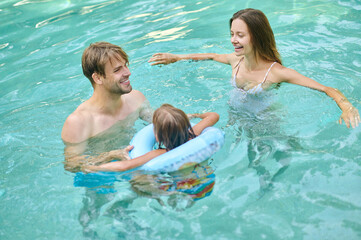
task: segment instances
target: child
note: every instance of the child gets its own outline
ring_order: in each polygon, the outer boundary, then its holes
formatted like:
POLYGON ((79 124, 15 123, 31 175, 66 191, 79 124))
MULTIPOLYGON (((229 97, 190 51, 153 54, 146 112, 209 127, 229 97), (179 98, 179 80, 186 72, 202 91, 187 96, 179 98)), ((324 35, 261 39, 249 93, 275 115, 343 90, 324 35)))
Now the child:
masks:
MULTIPOLYGON (((164 104, 154 112, 153 119, 154 133, 158 144, 158 148, 136 158, 125 161, 120 161, 112 162, 96 166, 86 166, 82 169, 87 172, 92 171, 124 171, 135 168, 144 164, 154 158, 166 152, 171 150, 196 137, 207 127, 212 126, 219 120, 219 115, 214 112, 209 112, 201 114, 191 114, 190 117, 195 117, 203 119, 192 128, 188 116, 183 111, 168 104, 164 104)), ((134 146, 129 146, 124 149, 127 154, 134 146)))

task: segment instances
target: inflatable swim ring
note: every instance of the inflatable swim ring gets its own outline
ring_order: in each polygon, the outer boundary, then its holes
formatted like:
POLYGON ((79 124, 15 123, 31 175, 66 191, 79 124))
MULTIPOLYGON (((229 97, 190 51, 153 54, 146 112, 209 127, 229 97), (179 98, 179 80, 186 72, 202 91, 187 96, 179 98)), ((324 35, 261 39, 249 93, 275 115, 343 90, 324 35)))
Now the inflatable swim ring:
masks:
POLYGON ((215 177, 214 170, 208 165, 195 164, 193 168, 192 172, 183 176, 178 176, 173 177, 173 181, 169 183, 161 184, 159 188, 166 192, 170 192, 174 191, 184 193, 188 195, 195 201, 199 200, 208 196, 212 193, 215 182, 215 177))
MULTIPOLYGON (((99 193, 117 192, 112 187, 115 182, 123 180, 130 180, 132 177, 126 174, 135 170, 140 170, 154 172, 173 172, 199 163, 209 158, 223 146, 224 142, 224 132, 214 127, 208 127, 197 137, 176 148, 153 159, 140 167, 123 172, 99 172, 86 174, 82 172, 75 173, 74 182, 74 187, 86 187, 99 193)), ((153 130, 153 125, 150 124, 138 132, 133 138, 130 144, 134 146, 133 150, 129 153, 131 158, 134 158, 142 155, 152 150, 156 142, 153 130)))
MULTIPOLYGON (((153 159, 136 169, 154 172, 172 172, 201 162, 209 158, 223 146, 224 142, 224 133, 220 129, 213 127, 205 128, 200 135, 193 139, 192 139, 178 147, 159 156, 153 159)), ((131 158, 135 158, 153 150, 156 141, 153 130, 153 124, 150 124, 138 132, 129 144, 134 146, 133 150, 129 154, 131 158)))

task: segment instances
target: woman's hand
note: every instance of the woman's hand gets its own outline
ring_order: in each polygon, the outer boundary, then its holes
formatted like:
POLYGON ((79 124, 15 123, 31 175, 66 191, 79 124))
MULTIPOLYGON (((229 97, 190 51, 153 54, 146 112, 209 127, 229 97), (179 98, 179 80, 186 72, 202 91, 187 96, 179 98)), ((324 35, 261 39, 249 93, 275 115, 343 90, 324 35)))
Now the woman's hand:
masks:
POLYGON ((358 110, 355 107, 351 106, 351 107, 344 111, 343 111, 341 116, 339 120, 339 124, 342 124, 342 120, 343 120, 348 128, 350 127, 350 125, 354 128, 358 126, 360 122, 360 118, 358 110))
POLYGON ((176 54, 166 53, 155 53, 150 59, 148 62, 154 62, 150 65, 156 65, 163 64, 165 65, 176 62, 176 61, 180 60, 179 56, 175 55, 176 54))

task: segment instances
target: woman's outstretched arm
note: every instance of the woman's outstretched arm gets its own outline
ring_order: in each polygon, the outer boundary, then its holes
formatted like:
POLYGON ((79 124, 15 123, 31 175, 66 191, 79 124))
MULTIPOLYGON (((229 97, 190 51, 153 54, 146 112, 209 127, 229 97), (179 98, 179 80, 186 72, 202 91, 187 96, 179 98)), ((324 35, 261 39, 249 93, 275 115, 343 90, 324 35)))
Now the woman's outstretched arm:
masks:
POLYGON ((166 65, 172 63, 182 60, 196 60, 194 61, 203 60, 213 60, 222 63, 227 64, 231 64, 232 61, 235 56, 232 52, 232 54, 226 54, 206 53, 184 54, 159 53, 155 53, 150 59, 148 62, 152 62, 151 66, 152 65, 157 65, 162 64, 166 65))
POLYGON ((360 122, 359 112, 338 89, 325 86, 310 78, 304 76, 296 71, 295 70, 283 67, 277 67, 274 72, 275 76, 282 82, 282 81, 303 86, 317 90, 323 92, 334 100, 340 109, 341 109, 342 113, 339 119, 339 122, 341 125, 343 120, 348 128, 352 126, 353 128, 358 126, 360 122))

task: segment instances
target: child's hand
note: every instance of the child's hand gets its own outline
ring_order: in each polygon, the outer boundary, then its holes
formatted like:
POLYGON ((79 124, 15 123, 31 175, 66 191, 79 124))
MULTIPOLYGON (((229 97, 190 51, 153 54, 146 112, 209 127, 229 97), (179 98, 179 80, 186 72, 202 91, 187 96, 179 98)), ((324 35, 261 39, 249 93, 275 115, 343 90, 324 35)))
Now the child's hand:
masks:
POLYGON ((195 114, 187 114, 187 116, 189 119, 190 120, 195 118, 199 118, 199 114, 197 113, 193 113, 195 114))

